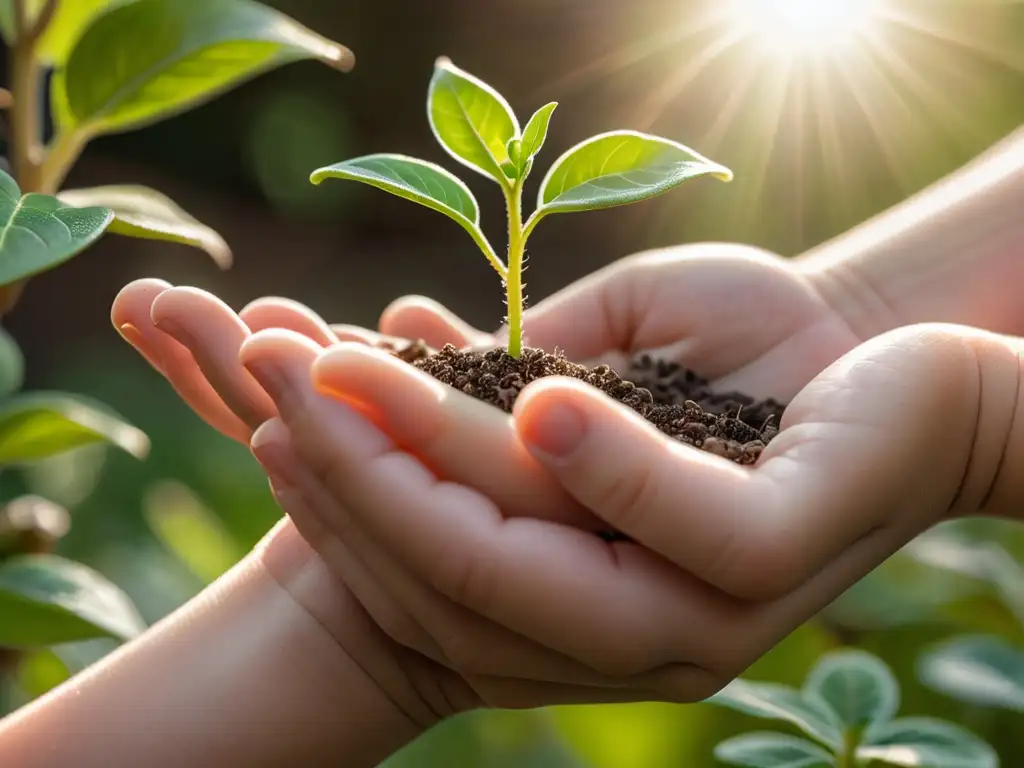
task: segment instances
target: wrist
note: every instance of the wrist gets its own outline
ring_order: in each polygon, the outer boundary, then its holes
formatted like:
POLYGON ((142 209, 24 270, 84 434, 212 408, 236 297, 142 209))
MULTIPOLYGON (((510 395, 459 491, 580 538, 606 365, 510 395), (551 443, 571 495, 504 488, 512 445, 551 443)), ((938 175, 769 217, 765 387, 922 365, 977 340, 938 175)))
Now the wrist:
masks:
POLYGON ((378 682, 387 663, 387 651, 367 640, 360 607, 340 582, 334 581, 289 524, 276 529, 259 548, 198 597, 129 644, 0 724, 0 764, 35 765, 104 765, 115 748, 121 764, 154 766, 278 765, 335 762, 355 767, 374 766, 422 732, 422 728, 378 682), (331 606, 331 610, 318 615, 311 607, 331 606))
POLYGON ((1024 131, 1019 132, 961 171, 868 222, 794 260, 794 266, 817 286, 824 297, 860 337, 868 338, 901 325, 936 322, 969 325, 1000 333, 1024 335, 1024 309, 1016 289, 1024 279, 1024 219, 1019 214, 1024 201, 1024 131))

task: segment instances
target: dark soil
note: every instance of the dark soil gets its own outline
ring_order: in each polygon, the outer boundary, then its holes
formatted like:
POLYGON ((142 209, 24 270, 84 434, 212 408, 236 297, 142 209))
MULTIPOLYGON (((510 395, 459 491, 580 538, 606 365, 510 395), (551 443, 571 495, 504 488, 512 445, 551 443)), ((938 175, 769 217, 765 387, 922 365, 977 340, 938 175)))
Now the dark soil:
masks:
POLYGON ((774 400, 758 401, 748 395, 732 392, 713 392, 707 380, 677 364, 656 360, 645 355, 635 358, 623 377, 606 366, 587 368, 567 360, 563 355, 526 348, 519 359, 510 358, 501 347, 484 352, 461 350, 449 344, 435 353, 419 341, 400 349, 392 350, 397 356, 458 390, 510 412, 520 391, 533 380, 555 375, 571 377, 588 383, 634 410, 668 436, 695 447, 722 456, 742 465, 754 465, 764 448, 776 434, 785 406, 774 400))

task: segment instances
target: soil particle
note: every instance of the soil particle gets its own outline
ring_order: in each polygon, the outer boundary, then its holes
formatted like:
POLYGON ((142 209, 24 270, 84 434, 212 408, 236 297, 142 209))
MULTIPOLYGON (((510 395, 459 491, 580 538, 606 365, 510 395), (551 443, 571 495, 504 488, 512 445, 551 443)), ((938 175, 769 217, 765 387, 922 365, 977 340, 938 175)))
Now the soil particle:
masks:
POLYGON ((586 382, 635 411, 669 437, 744 465, 753 465, 775 434, 785 406, 774 400, 759 401, 742 393, 713 391, 707 380, 676 364, 653 359, 647 355, 636 357, 623 377, 605 365, 590 368, 571 362, 562 355, 526 348, 519 359, 510 358, 501 347, 487 351, 461 350, 449 344, 435 352, 420 341, 391 351, 397 356, 444 383, 510 413, 520 392, 531 382, 549 376, 565 376, 586 382))

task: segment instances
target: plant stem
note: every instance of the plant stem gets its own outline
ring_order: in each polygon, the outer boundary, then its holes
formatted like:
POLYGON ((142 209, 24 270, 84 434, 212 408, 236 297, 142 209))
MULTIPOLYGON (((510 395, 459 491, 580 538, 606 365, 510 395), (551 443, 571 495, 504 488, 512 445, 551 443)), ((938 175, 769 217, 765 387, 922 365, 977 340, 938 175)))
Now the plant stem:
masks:
POLYGON ((14 0, 15 23, 19 35, 10 50, 10 63, 13 103, 11 109, 11 159, 15 177, 24 192, 38 191, 42 149, 40 143, 40 89, 39 66, 35 54, 36 38, 30 26, 24 0, 14 0))
POLYGON ((506 189, 506 197, 508 213, 509 243, 507 265, 506 288, 509 334, 507 353, 510 357, 519 358, 522 351, 523 325, 523 308, 524 302, 522 276, 525 245, 522 217, 522 180, 517 180, 511 187, 506 189))

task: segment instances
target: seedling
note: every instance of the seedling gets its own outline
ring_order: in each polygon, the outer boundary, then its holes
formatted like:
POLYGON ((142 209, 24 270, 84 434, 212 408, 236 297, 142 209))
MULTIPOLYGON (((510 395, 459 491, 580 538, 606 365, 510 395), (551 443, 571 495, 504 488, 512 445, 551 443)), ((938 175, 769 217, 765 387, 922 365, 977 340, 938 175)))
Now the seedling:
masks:
POLYGON ((924 768, 998 768, 999 760, 992 747, 974 734, 950 722, 927 717, 897 717, 901 695, 900 686, 889 667, 879 658, 862 650, 850 649, 826 654, 810 671, 801 690, 778 684, 735 680, 707 702, 759 718, 786 722, 803 732, 808 739, 777 732, 753 732, 727 739, 716 746, 715 756, 721 763, 752 768, 865 768, 870 765, 917 766, 924 768))
POLYGON ((497 183, 505 197, 508 221, 507 263, 500 258, 481 230, 478 204, 471 191, 460 179, 434 163, 398 154, 372 154, 318 169, 310 177, 315 185, 329 178, 360 181, 438 211, 458 222, 469 234, 504 282, 508 313, 508 355, 517 359, 522 352, 524 295, 522 275, 527 241, 541 220, 551 214, 609 208, 653 198, 695 177, 711 176, 727 182, 732 179, 732 171, 669 139, 627 130, 599 134, 572 147, 556 160, 541 182, 535 211, 523 222, 522 201, 524 185, 545 142, 555 102, 544 105, 533 114, 523 129, 508 102, 491 86, 455 66, 448 58, 439 58, 428 91, 428 119, 436 140, 455 160, 497 183))

